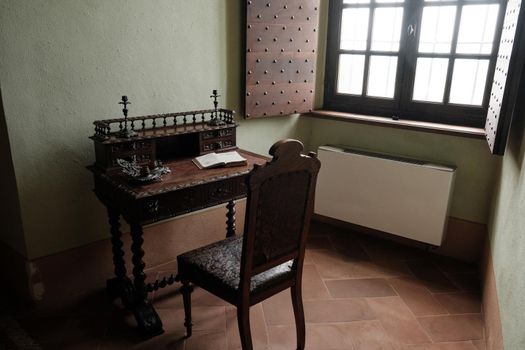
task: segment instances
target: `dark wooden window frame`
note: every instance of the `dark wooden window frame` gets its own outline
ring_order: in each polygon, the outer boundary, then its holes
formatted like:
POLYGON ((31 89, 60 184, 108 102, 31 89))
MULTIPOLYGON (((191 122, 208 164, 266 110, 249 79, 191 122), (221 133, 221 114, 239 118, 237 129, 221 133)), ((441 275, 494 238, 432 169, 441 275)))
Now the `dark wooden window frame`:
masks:
POLYGON ((498 51, 506 4, 505 0, 466 0, 431 2, 427 2, 416 0, 406 0, 401 4, 391 3, 351 4, 343 4, 343 0, 331 0, 328 21, 328 38, 326 55, 324 109, 386 117, 474 127, 484 127, 498 51), (366 7, 372 9, 382 7, 400 7, 401 5, 404 9, 401 33, 400 48, 399 52, 379 52, 370 50, 373 19, 373 10, 370 16, 368 27, 368 35, 367 50, 340 50, 340 33, 342 12, 343 8, 352 7, 366 7), (491 54, 459 54, 455 52, 462 10, 463 6, 476 4, 500 4, 497 21, 493 48, 491 54), (489 59, 489 64, 483 102, 481 107, 452 104, 448 103, 454 62, 454 58, 489 59), (451 52, 447 54, 423 53, 417 53, 417 45, 419 41, 420 26, 423 7, 432 6, 446 6, 453 5, 457 7, 451 52), (449 59, 449 63, 445 87, 444 103, 420 102, 411 99, 415 77, 415 65, 418 57, 441 57, 449 59), (394 98, 390 99, 365 96, 370 54, 379 55, 398 56, 398 62, 394 98), (363 88, 363 96, 336 93, 339 55, 342 53, 366 54, 363 88), (416 28, 416 36, 410 36, 405 32, 410 24, 416 28))

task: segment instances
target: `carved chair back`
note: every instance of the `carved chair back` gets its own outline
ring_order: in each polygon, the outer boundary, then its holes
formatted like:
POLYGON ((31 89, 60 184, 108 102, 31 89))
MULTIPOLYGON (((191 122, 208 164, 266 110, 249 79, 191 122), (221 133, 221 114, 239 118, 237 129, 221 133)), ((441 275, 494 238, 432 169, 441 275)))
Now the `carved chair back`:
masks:
POLYGON ((300 154, 304 147, 300 141, 288 139, 277 143, 269 150, 274 159, 264 165, 255 167, 247 180, 248 189, 247 204, 241 266, 240 289, 245 296, 249 289, 251 277, 293 259, 292 267, 298 274, 299 279, 301 274, 309 222, 312 214, 316 181, 320 163, 314 152, 307 155, 300 154))

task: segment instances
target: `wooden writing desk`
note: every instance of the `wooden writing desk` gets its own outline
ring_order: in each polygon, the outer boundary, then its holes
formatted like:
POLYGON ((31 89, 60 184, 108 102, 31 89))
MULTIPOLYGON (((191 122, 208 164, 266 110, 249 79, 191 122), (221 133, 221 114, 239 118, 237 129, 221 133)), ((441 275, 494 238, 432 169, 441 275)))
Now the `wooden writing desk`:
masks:
POLYGON ((235 217, 234 200, 242 198, 246 195, 245 179, 254 164, 265 164, 267 158, 242 150, 237 151, 249 161, 245 166, 201 170, 188 158, 165 163, 172 172, 164 176, 164 181, 141 186, 131 185, 129 180, 120 174, 108 175, 91 168, 94 174, 95 186, 94 192, 107 208, 109 218, 115 277, 107 281, 107 289, 111 296, 121 298, 125 306, 133 312, 141 330, 151 335, 162 333, 162 323, 157 313, 147 299, 147 293, 174 283, 177 277, 173 275, 160 281, 146 284, 145 264, 143 260, 145 253, 142 248, 143 242, 143 225, 149 224, 190 212, 227 202, 227 221, 226 236, 235 235, 235 217), (129 280, 123 256, 120 226, 120 215, 130 224, 132 240, 133 281, 129 280))
POLYGON ((146 298, 148 293, 173 284, 178 277, 172 276, 146 284, 143 242, 143 226, 190 212, 227 202, 227 236, 235 235, 235 215, 234 200, 246 196, 245 178, 255 164, 263 164, 269 159, 246 151, 238 150, 247 160, 246 166, 200 170, 192 161, 195 156, 213 151, 237 149, 235 134, 237 125, 233 121, 233 110, 217 109, 138 117, 95 121, 95 132, 94 136, 96 163, 88 167, 94 177, 94 192, 107 209, 110 227, 115 277, 107 280, 107 290, 113 298, 120 297, 125 307, 133 312, 140 329, 149 336, 162 333, 162 323, 156 311, 146 298), (118 158, 136 161, 142 166, 160 159, 172 172, 164 175, 162 181, 145 184, 140 184, 123 175, 117 163, 118 158), (120 223, 121 216, 130 224, 132 242, 131 248, 133 268, 133 280, 129 279, 123 256, 120 223))

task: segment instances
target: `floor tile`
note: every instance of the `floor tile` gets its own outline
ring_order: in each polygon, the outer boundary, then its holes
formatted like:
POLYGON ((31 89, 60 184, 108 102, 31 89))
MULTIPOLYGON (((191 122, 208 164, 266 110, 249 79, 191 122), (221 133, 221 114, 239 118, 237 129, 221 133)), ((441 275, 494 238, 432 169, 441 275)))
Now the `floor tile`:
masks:
POLYGON ((312 258, 311 255, 311 250, 307 249, 306 249, 305 253, 304 262, 305 266, 307 264, 312 264, 314 263, 312 258))
POLYGON ((470 263, 463 262, 453 258, 446 257, 440 256, 436 256, 433 260, 437 267, 441 270, 446 273, 478 273, 479 269, 477 265, 470 263))
MULTIPOLYGON (((315 324, 307 325, 306 334, 306 349, 315 350, 341 350, 345 349, 358 350, 395 350, 378 321, 360 321, 341 324, 315 324)), ((288 350, 296 348, 295 326, 274 326, 269 328, 270 349, 275 350, 288 350)))
POLYGON ((175 272, 175 274, 178 270, 178 266, 177 261, 176 259, 169 262, 151 268, 152 271, 161 272, 171 272, 169 273, 175 272))
POLYGON ((385 279, 377 279, 371 278, 369 279, 357 279, 329 280, 325 282, 332 297, 337 298, 371 297, 381 297, 398 295, 395 292, 385 279))
MULTIPOLYGON (((294 349, 296 345, 296 330, 295 325, 288 325, 282 326, 268 326, 268 331, 269 349, 274 350, 294 349)), ((310 333, 307 329, 306 334, 310 333)))
MULTIPOLYGON (((344 349, 369 350, 393 350, 394 348, 382 326, 379 321, 360 321, 358 322, 354 322, 341 324, 340 327, 344 335, 344 340, 347 345, 344 349)), ((316 349, 321 350, 323 349, 322 345, 316 349)))
POLYGON ((483 338, 483 340, 473 340, 471 341, 474 346, 475 346, 476 350, 486 350, 486 342, 483 338))
POLYGON ((302 288, 303 300, 308 300, 325 299, 329 298, 329 294, 327 289, 319 274, 315 265, 304 265, 303 269, 302 288))
POLYGON ((228 345, 227 338, 225 332, 218 332, 210 333, 200 332, 196 332, 193 336, 186 340, 186 344, 184 350, 228 350, 228 345))
POLYGON ((407 261, 420 259, 426 256, 425 252, 423 250, 413 247, 406 246, 393 242, 382 239, 369 237, 360 240, 363 247, 369 256, 374 260, 383 260, 392 261, 394 260, 407 261))
POLYGON ((364 299, 355 299, 326 300, 306 301, 304 305, 306 322, 311 323, 345 322, 369 320, 375 319, 375 316, 370 307, 364 299))
POLYGON ((436 343, 432 344, 414 345, 405 347, 405 350, 478 350, 471 342, 451 342, 449 343, 436 343))
POLYGON ((307 245, 306 245, 308 249, 331 249, 333 248, 330 240, 328 235, 309 235, 307 241, 307 245))
POLYGON ((402 344, 411 344, 428 343, 430 340, 406 305, 400 297, 390 297, 386 298, 374 298, 366 299, 375 314, 380 321, 386 332, 395 343, 402 344))
POLYGON ((281 325, 294 324, 295 320, 294 316, 290 290, 285 290, 267 299, 262 302, 266 323, 269 325, 281 325))
MULTIPOLYGON (((211 307, 196 307, 192 307, 193 331, 216 332, 226 331, 225 307, 219 307, 215 306, 211 307)), ((185 330, 184 323, 184 309, 158 309, 157 311, 163 323, 164 329, 167 332, 179 332, 185 330)))
POLYGON ((412 275, 410 271, 404 262, 400 261, 388 261, 384 260, 380 261, 372 261, 362 260, 353 262, 349 265, 348 269, 350 277, 354 278, 377 277, 389 277, 408 276, 412 275))
POLYGON ((310 256, 317 268, 322 278, 347 278, 351 277, 350 270, 350 263, 351 261, 348 256, 340 253, 333 250, 323 249, 325 250, 310 250, 310 256))
POLYGON ((435 315, 448 314, 448 311, 420 281, 412 277, 404 277, 402 278, 396 278, 388 279, 388 283, 392 286, 397 293, 416 316, 422 316, 435 315))
POLYGON ((464 291, 478 292, 479 294, 481 291, 480 277, 478 273, 457 273, 459 274, 451 273, 447 274, 448 279, 452 281, 459 288, 464 291))
POLYGON ((438 293, 433 296, 452 314, 477 313, 481 313, 481 295, 475 293, 463 292, 456 293, 438 293))
POLYGON ((184 344, 185 342, 184 333, 180 332, 176 332, 174 333, 165 333, 149 339, 143 339, 136 337, 125 338, 123 337, 113 337, 104 339, 100 344, 98 350, 147 350, 151 349, 160 350, 184 350, 184 344))
POLYGON ((447 342, 473 340, 483 339, 483 334, 482 315, 450 315, 448 316, 434 316, 418 318, 419 321, 422 326, 430 336, 434 342, 447 342))
POLYGON ((362 259, 362 253, 353 251, 319 249, 310 251, 314 263, 317 267, 322 278, 330 279, 380 277, 388 277, 405 276, 411 274, 407 266, 402 261, 381 261, 375 262, 366 257, 362 259))
POLYGON ((370 260, 370 257, 363 248, 359 242, 355 235, 340 234, 336 234, 329 237, 332 242, 332 246, 338 251, 348 257, 352 260, 370 260))
MULTIPOLYGON (((169 287, 160 290, 154 293, 153 302, 154 307, 158 309, 171 308, 183 308, 182 296, 180 292, 180 285, 169 287)), ((194 290, 191 294, 191 301, 193 306, 227 306, 232 305, 216 296, 197 286, 194 286, 194 290)))
POLYGON ((436 265, 429 261, 415 261, 413 262, 407 262, 410 269, 418 279, 422 280, 425 285, 430 291, 435 292, 446 292, 455 291, 459 289, 456 287, 436 265))
MULTIPOLYGON (((252 343, 255 350, 261 349, 266 349, 268 345, 268 339, 267 328, 261 303, 250 308, 250 323, 252 338, 252 343)), ((241 345, 238 327, 236 307, 229 307, 226 311, 228 346, 228 350, 241 350, 241 345)))

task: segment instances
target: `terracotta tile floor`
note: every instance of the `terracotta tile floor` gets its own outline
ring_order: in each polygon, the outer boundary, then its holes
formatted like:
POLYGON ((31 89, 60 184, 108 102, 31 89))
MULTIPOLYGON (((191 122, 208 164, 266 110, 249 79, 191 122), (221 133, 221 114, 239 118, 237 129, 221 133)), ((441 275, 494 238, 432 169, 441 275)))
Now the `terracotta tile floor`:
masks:
MULTIPOLYGON (((348 349, 355 350, 391 349, 396 350, 484 350, 482 314, 476 267, 389 242, 360 235, 323 224, 313 223, 305 260, 303 287, 305 314, 307 322, 307 349, 324 350, 348 349)), ((116 305, 110 305, 101 286, 97 292, 87 296, 85 302, 60 312, 32 314, 19 319, 20 325, 45 349, 168 349, 203 350, 240 349, 235 309, 219 299, 198 288, 193 293, 194 334, 190 339, 184 340, 182 300, 176 288, 162 290, 151 296, 164 324, 165 334, 146 340, 141 339, 133 333, 134 318, 116 305)), ((295 349, 295 327, 289 291, 285 291, 251 308, 252 335, 255 349, 295 349)), ((176 265, 171 263, 156 268, 155 273, 160 276, 174 272, 176 265)))

